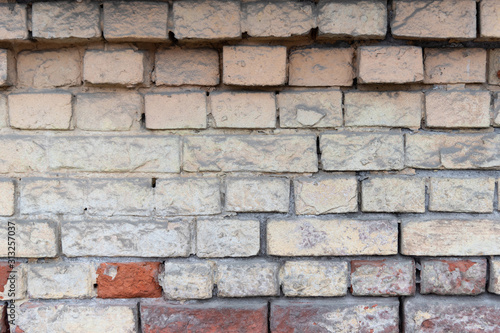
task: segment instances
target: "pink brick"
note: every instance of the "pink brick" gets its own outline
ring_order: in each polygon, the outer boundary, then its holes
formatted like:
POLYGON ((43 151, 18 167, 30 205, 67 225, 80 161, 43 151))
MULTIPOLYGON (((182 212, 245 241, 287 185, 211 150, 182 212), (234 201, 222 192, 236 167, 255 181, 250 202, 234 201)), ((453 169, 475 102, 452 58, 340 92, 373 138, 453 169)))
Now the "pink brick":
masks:
POLYGON ((145 94, 145 101, 146 127, 150 129, 202 128, 206 128, 207 107, 206 94, 203 92, 188 92, 184 93, 161 94, 145 94))
POLYGON ((496 0, 480 0, 479 18, 480 25, 479 29, 480 33, 480 37, 488 39, 500 39, 500 3, 496 0))
POLYGON ((445 49, 438 49, 426 48, 425 53, 424 67, 425 67, 424 83, 481 83, 486 81, 486 63, 487 53, 485 49, 473 48, 445 49))

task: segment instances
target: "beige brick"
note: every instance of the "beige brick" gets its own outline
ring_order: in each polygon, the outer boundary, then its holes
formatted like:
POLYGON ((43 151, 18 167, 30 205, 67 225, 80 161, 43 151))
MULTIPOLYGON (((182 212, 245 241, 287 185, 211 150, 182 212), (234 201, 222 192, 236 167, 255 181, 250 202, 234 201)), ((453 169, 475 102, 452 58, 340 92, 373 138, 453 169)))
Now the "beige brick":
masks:
POLYGON ((4 3, 0 5, 0 40, 20 40, 28 38, 27 17, 26 5, 20 4, 4 3))
POLYGON ((288 212, 289 207, 290 187, 290 182, 288 178, 268 177, 261 177, 257 178, 228 178, 226 181, 226 191, 225 195, 226 201, 226 210, 236 212, 288 212))
POLYGON ((498 240, 500 236, 500 225, 499 221, 474 219, 476 220, 433 220, 425 221, 411 220, 402 222, 402 238, 401 253, 405 255, 420 256, 475 256, 500 255, 500 249, 498 245, 498 240))
POLYGON ((242 31, 253 37, 287 37, 299 35, 307 35, 311 29, 315 28, 315 16, 313 13, 313 4, 292 0, 278 3, 266 2, 250 2, 242 4, 242 31))
POLYGON ((0 86, 9 86, 14 84, 16 77, 15 60, 13 54, 10 50, 4 49, 0 49, 0 86))
POLYGON ((443 49, 425 48, 424 66, 425 71, 424 76, 424 83, 481 83, 486 81, 486 69, 487 53, 485 49, 473 48, 443 49))
POLYGON ((306 177, 294 179, 295 205, 295 213, 299 215, 315 215, 335 213, 357 212, 358 208, 358 186, 356 177, 352 176, 341 176, 337 177, 327 176, 320 176, 313 178, 306 177))
POLYGON ((199 129, 207 128, 207 105, 206 94, 203 92, 190 92, 182 93, 178 93, 146 94, 144 98, 145 104, 146 128, 153 129, 188 129, 192 128, 199 129))
POLYGON ((2 138, 2 143, 0 146, 0 156, 3 156, 0 160, 0 173, 19 172, 46 171, 48 167, 47 148, 46 138, 41 136, 30 136, 4 135, 2 138))
POLYGON ((198 220, 196 226, 196 238, 197 246, 196 256, 203 258, 226 257, 248 257, 258 255, 260 248, 260 222, 257 220, 198 220))
POLYGON ((8 98, 9 118, 11 127, 22 129, 28 129, 33 130, 37 129, 58 130, 67 130, 73 127, 71 122, 72 118, 72 93, 62 92, 50 93, 20 93, 10 94, 8 98))
POLYGON ((495 187, 495 178, 431 178, 430 182, 429 193, 430 197, 429 204, 429 211, 458 212, 476 212, 485 213, 493 211, 493 202, 495 187))
POLYGON ((389 255, 398 253, 398 232, 397 221, 382 221, 340 220, 314 219, 285 220, 270 220, 267 225, 267 254, 275 256, 339 256, 362 255, 389 255))
POLYGON ((323 170, 336 171, 389 170, 399 170, 403 168, 404 164, 404 146, 403 135, 396 133, 380 133, 358 132, 328 133, 320 134, 320 141, 321 161, 323 170))
POLYGON ((319 36, 348 37, 360 38, 383 39, 385 36, 387 28, 387 11, 386 2, 378 0, 349 2, 334 0, 335 1, 320 2, 319 7, 318 22, 319 36))
POLYGON ((287 69, 287 50, 285 46, 223 46, 223 82, 229 85, 252 86, 264 86, 283 85, 286 83, 287 69))
POLYGON ((155 71, 154 73, 156 85, 169 85, 173 86, 190 85, 213 86, 219 84, 220 79, 219 70, 219 55, 217 50, 211 49, 190 49, 172 48, 157 51, 155 59, 155 71))
POLYGON ((288 91, 280 92, 277 96, 277 100, 280 116, 280 127, 285 128, 292 128, 313 127, 318 128, 339 127, 343 125, 342 114, 342 92, 338 90, 306 90, 302 91, 288 91))
POLYGON ((476 37, 476 0, 447 0, 443 1, 439 0, 429 1, 421 0, 413 1, 397 0, 394 4, 394 16, 391 23, 391 29, 393 36, 403 38, 454 39, 471 39, 476 37))
POLYGON ((490 275, 489 286, 488 291, 492 293, 499 294, 500 294, 500 258, 496 257, 491 259, 490 260, 490 275))
POLYGON ((13 181, 5 179, 0 179, 0 216, 13 216, 15 209, 15 185, 13 181))
POLYGON ((32 8, 32 29, 34 38, 53 39, 71 39, 76 38, 95 39, 101 37, 100 22, 100 10, 99 3, 86 1, 84 2, 62 1, 57 3, 51 2, 34 2, 32 8))
POLYGON ((500 78, 499 74, 500 70, 500 48, 496 49, 494 49, 488 50, 488 83, 491 84, 496 85, 500 85, 500 78))
POLYGON ((164 272, 159 275, 159 282, 163 289, 165 299, 183 300, 188 299, 207 299, 212 297, 212 293, 214 282, 213 276, 214 274, 214 263, 210 261, 172 261, 164 263, 164 272))
POLYGON ((372 177, 362 182, 361 193, 361 209, 365 212, 390 212, 425 213, 425 189, 426 179, 411 177, 388 176, 386 177, 372 177))
POLYGON ((0 95, 0 129, 5 128, 3 127, 8 127, 8 116, 7 97, 4 95, 0 95))
POLYGON ((120 92, 111 92, 109 93, 83 93, 76 95, 75 111, 76 126, 82 130, 93 131, 127 131, 131 129, 134 123, 138 122, 142 111, 142 97, 138 94, 131 92, 124 93, 120 92))
POLYGON ((173 178, 171 179, 163 179, 157 181, 155 191, 155 201, 156 213, 159 215, 209 215, 221 213, 221 205, 220 182, 218 178, 173 178))
POLYGON ((416 82, 421 82, 423 79, 423 63, 422 50, 420 47, 408 46, 362 46, 358 48, 358 83, 394 83, 398 84, 416 82))
POLYGON ((103 26, 104 38, 109 41, 163 41, 168 39, 167 27, 168 7, 168 3, 158 2, 126 1, 115 1, 113 2, 104 2, 103 7, 103 26))
POLYGON ((328 261, 287 261, 281 268, 279 276, 281 286, 286 297, 319 297, 342 296, 346 295, 348 286, 348 266, 347 262, 328 261))
POLYGON ((125 49, 121 50, 111 50, 107 51, 99 50, 89 50, 84 53, 83 77, 86 82, 93 84, 112 84, 128 86, 133 86, 143 83, 145 79, 145 69, 144 65, 145 59, 145 53, 142 51, 138 51, 130 49, 125 49))
POLYGON ((405 92, 401 91, 395 92, 344 92, 345 126, 359 126, 361 127, 368 126, 416 128, 420 128, 423 109, 423 94, 419 92, 405 92))
POLYGON ((211 112, 214 122, 214 126, 218 128, 272 128, 276 127, 276 107, 275 94, 266 92, 215 92, 210 95, 210 102, 211 112))
POLYGON ((192 0, 190 1, 175 1, 173 7, 173 31, 177 39, 184 39, 188 38, 201 39, 228 39, 241 38, 240 17, 240 2, 232 1, 205 0, 201 1, 192 0))
MULTIPOLYGON (((498 95, 499 94, 497 94, 494 99, 493 120, 493 126, 498 127, 500 127, 500 99, 498 95)), ((1 127, 1 120, 0 122, 0 129, 1 127)), ((0 112, 1 115, 1 111, 0 112)))
MULTIPOLYGON (((7 240, 8 235, 8 227, 15 227, 16 233, 15 237, 16 243, 16 247, 15 256, 18 258, 49 258, 56 257, 58 253, 58 237, 57 226, 55 222, 36 220, 29 221, 5 219, 0 219, 0 237, 7 240)), ((7 241, 4 241, 0 246, 0 257, 9 257, 8 253, 9 251, 7 241)))
POLYGON ((353 54, 353 49, 349 48, 307 48, 291 51, 289 59, 289 85, 294 86, 352 86, 354 77, 353 54))
POLYGON ((495 39, 500 38, 500 3, 495 0, 480 0, 479 14, 478 18, 480 25, 479 29, 480 37, 490 39, 495 39))

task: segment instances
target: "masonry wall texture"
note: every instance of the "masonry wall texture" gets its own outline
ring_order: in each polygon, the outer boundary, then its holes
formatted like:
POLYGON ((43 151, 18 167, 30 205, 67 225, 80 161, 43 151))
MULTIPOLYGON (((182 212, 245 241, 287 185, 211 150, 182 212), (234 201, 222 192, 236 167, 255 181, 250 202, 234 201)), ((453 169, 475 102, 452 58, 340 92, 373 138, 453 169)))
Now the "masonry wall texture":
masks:
POLYGON ((500 332, 500 0, 265 0, 36 1, 0 2, 0 333, 177 333, 464 332, 500 332))

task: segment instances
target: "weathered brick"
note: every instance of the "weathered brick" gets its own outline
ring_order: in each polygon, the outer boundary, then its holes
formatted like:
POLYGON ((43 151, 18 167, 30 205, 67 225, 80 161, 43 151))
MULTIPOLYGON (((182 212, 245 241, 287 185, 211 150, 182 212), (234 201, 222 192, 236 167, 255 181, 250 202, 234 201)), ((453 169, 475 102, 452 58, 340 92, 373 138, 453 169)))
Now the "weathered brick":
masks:
POLYGON ((485 49, 473 48, 446 49, 440 48, 425 48, 424 67, 425 71, 424 76, 424 83, 481 83, 486 81, 486 73, 487 53, 485 49))
POLYGON ((72 93, 62 92, 50 93, 15 93, 8 96, 9 119, 11 127, 22 129, 29 129, 34 130, 38 129, 57 130, 67 130, 72 128, 72 93))
POLYGON ((359 38, 382 39, 385 37, 387 26, 387 6, 385 0, 376 0, 349 2, 335 0, 333 1, 320 2, 318 10, 318 20, 319 36, 336 37, 350 37, 359 38))
POLYGON ((381 133, 359 132, 327 133, 320 134, 320 141, 321 161, 323 170, 336 171, 386 170, 398 170, 403 168, 404 164, 404 147, 403 136, 398 133, 381 133))
POLYGON ((500 3, 494 0, 481 0, 479 10, 479 14, 478 18, 480 25, 479 27, 480 37, 488 39, 496 39, 500 38, 500 3))
POLYGON ((422 178, 398 176, 375 177, 364 180, 361 184, 361 209, 365 212, 388 212, 425 213, 425 191, 426 179, 422 178))
POLYGON ((29 136, 7 135, 1 135, 2 144, 0 146, 0 156, 3 156, 0 160, 0 173, 18 172, 20 173, 34 171, 46 171, 48 166, 46 138, 41 136, 29 136))
POLYGON ((23 263, 15 262, 14 264, 4 261, 0 263, 0 300, 17 300, 26 299, 27 285, 26 281, 27 277, 27 265, 23 263))
POLYGON ((289 86, 351 86, 355 75, 353 68, 353 49, 349 48, 308 48, 291 51, 289 59, 289 86))
POLYGON ((5 179, 0 179, 0 216, 12 216, 15 211, 15 185, 13 181, 5 179))
POLYGON ((336 177, 328 176, 321 176, 313 178, 306 177, 294 179, 295 209, 295 213, 299 215, 308 214, 313 215, 354 212, 358 211, 358 186, 356 177, 352 176, 340 176, 336 177))
POLYGON ((318 168, 316 148, 316 137, 312 135, 284 135, 271 137, 266 135, 235 135, 231 136, 212 135, 208 136, 185 136, 183 148, 183 170, 190 172, 211 171, 254 171, 277 172, 316 172, 318 168))
POLYGON ((444 39, 472 39, 476 37, 476 1, 472 0, 448 0, 444 1, 436 0, 419 0, 415 1, 397 0, 394 4, 394 12, 391 24, 391 31, 393 35, 398 38, 444 39))
MULTIPOLYGON (((18 258, 48 258, 57 256, 58 252, 58 246, 57 227, 56 223, 48 221, 34 220, 29 221, 0 219, 0 236, 7 240, 8 233, 8 227, 14 227, 16 232, 15 239, 16 243, 15 256, 18 258)), ((8 252, 7 241, 0 245, 0 257, 9 257, 8 252)))
POLYGON ((223 82, 229 85, 252 86, 267 86, 282 85, 286 83, 287 69, 287 50, 285 46, 223 46, 223 82))
POLYGON ((358 83, 393 83, 400 84, 404 83, 421 82, 424 76, 422 50, 420 47, 410 46, 362 46, 358 48, 358 83))
POLYGON ((32 30, 34 38, 51 39, 69 39, 78 38, 95 39, 101 37, 100 20, 100 12, 99 3, 95 2, 76 2, 62 1, 57 3, 51 2, 37 2, 32 5, 32 30))
POLYGON ((376 221, 309 219, 300 219, 296 220, 270 220, 267 225, 267 254, 278 256, 340 256, 353 255, 388 255, 397 253, 398 233, 396 221, 376 221))
POLYGON ((275 94, 266 92, 215 92, 210 95, 210 102, 211 112, 214 122, 214 127, 221 128, 272 128, 276 127, 276 107, 275 94))
POLYGON ((192 128, 199 129, 203 129, 207 127, 207 107, 206 94, 203 92, 188 92, 186 93, 152 94, 146 94, 144 98, 145 102, 146 128, 153 129, 187 129, 192 128))
POLYGON ((352 294, 356 296, 412 296, 415 292, 415 264, 413 260, 353 260, 351 263, 351 282, 352 294))
POLYGON ((457 259, 449 259, 445 260, 422 260, 420 291, 421 294, 458 295, 476 295, 484 292, 485 290, 487 267, 486 259, 467 260, 457 259))
POLYGON ((16 78, 15 61, 13 54, 10 50, 0 49, 0 86, 9 86, 14 84, 16 78))
MULTIPOLYGON (((494 99, 493 119, 493 126, 498 127, 500 127, 500 99, 498 95, 499 94, 497 94, 494 99)), ((0 110, 0 113, 1 115, 1 111, 0 110)), ((1 124, 1 119, 0 122, 1 124)))
POLYGON ((341 127, 343 122, 342 117, 342 92, 338 90, 316 90, 292 91, 288 91, 280 92, 277 96, 277 104, 280 116, 280 128, 293 128, 312 127, 316 128, 341 127))
POLYGON ((488 291, 492 293, 499 294, 500 294, 500 262, 499 258, 494 258, 490 259, 490 274, 489 287, 488 291))
POLYGON ((478 128, 490 126, 490 103, 491 97, 489 91, 432 91, 425 94, 426 121, 427 127, 464 128, 478 128))
POLYGON ((423 109, 423 93, 419 92, 357 92, 344 92, 345 126, 358 126, 362 127, 369 126, 393 127, 416 128, 420 128, 423 109))
POLYGON ((212 297, 212 292, 214 284, 214 263, 210 261, 171 261, 164 264, 164 272, 160 273, 159 280, 164 292, 164 297, 167 299, 183 300, 190 299, 207 299, 212 297))
POLYGON ((4 95, 0 95, 0 129, 7 127, 8 127, 8 116, 7 97, 4 95))
POLYGON ((114 1, 112 2, 104 2, 103 7, 103 26, 104 38, 109 41, 163 41, 168 39, 167 27, 168 7, 168 3, 158 2, 126 1, 114 1))
POLYGON ((274 262, 269 262, 262 260, 251 260, 247 261, 226 261, 217 263, 216 274, 216 282, 218 290, 217 297, 238 297, 261 296, 279 296, 279 291, 278 274, 279 264, 274 262))
POLYGON ((260 249, 260 222, 257 220, 198 220, 196 226, 197 256, 205 258, 222 257, 247 257, 257 255, 260 249))
POLYGON ((401 253, 405 255, 428 256, 467 256, 490 255, 500 255, 500 249, 498 246, 498 237, 500 237, 500 222, 492 220, 476 220, 431 220, 425 221, 409 220, 402 222, 402 238, 401 253))
POLYGON ((281 268, 279 275, 279 279, 284 294, 288 297, 300 296, 315 297, 341 296, 346 295, 347 291, 348 271, 348 266, 347 262, 328 261, 287 261, 281 268))
POLYGON ((487 213, 493 211, 493 207, 495 184, 495 178, 430 178, 429 195, 430 195, 429 204, 429 211, 458 212, 474 212, 487 213))
POLYGON ((290 182, 287 178, 269 177, 261 177, 257 178, 228 178, 226 181, 226 190, 225 194, 226 206, 226 211, 243 212, 288 212, 289 207, 290 187, 290 182))
POLYGON ((96 272, 97 276, 96 285, 97 283, 97 297, 102 298, 140 298, 151 297, 156 298, 162 296, 162 290, 158 282, 158 274, 160 267, 160 262, 134 262, 130 263, 104 263, 100 264, 96 272))
POLYGON ((488 50, 488 83, 491 84, 496 85, 500 85, 500 77, 498 74, 500 71, 500 48, 496 48, 498 49, 494 49, 488 50))
POLYGON ((155 191, 155 206, 157 214, 166 216, 175 215, 209 215, 221 213, 221 205, 220 182, 218 178, 173 178, 171 179, 163 179, 157 181, 155 191))
POLYGON ((92 256, 125 257, 129 256, 142 257, 187 257, 191 252, 191 221, 187 220, 171 221, 155 221, 147 220, 146 222, 102 221, 79 221, 63 222, 61 228, 62 249, 64 254, 69 257, 92 256))
POLYGON ((74 107, 75 118, 77 127, 83 130, 92 131, 127 131, 131 129, 134 123, 138 122, 142 109, 142 97, 138 94, 130 92, 125 93, 117 92, 107 92, 105 93, 82 93, 76 95, 76 103, 74 107))
POLYGON ((26 5, 20 4, 4 3, 0 5, 0 40, 18 40, 27 39, 29 35, 27 25, 27 17, 26 5))
POLYGON ((199 1, 193 0, 189 1, 180 1, 174 2, 173 9, 173 31, 177 39, 184 39, 188 38, 199 39, 228 39, 241 38, 240 17, 240 5, 239 1, 229 1, 207 0, 199 1))
POLYGON ((190 49, 173 48, 169 49, 163 49, 156 52, 154 78, 156 85, 169 85, 173 86, 192 85, 213 86, 219 84, 220 79, 219 70, 219 55, 217 50, 211 49, 190 49))

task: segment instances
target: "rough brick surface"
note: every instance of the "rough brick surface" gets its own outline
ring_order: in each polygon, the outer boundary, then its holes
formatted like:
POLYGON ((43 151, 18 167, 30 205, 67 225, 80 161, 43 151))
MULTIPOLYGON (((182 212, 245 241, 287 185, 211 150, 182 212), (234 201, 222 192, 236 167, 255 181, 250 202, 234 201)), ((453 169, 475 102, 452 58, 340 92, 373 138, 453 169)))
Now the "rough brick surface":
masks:
POLYGON ((7 97, 4 95, 0 95, 0 129, 4 128, 8 126, 8 116, 7 97))
POLYGON ((449 49, 425 48, 424 66, 425 70, 424 77, 424 83, 472 83, 476 82, 480 83, 486 81, 486 63, 487 53, 485 49, 473 48, 449 49))
POLYGON ((480 2, 479 13, 480 17, 478 17, 480 25, 479 29, 480 37, 490 39, 496 39, 500 38, 500 5, 497 1, 493 0, 483 0, 480 2))
POLYGON ((16 76, 15 67, 15 62, 13 54, 10 50, 0 49, 0 86, 9 86, 14 84, 16 76))
MULTIPOLYGON (((29 220, 31 221, 22 220, 2 219, 0 222, 1 226, 0 231, 0 236, 7 240, 9 227, 10 226, 15 228, 15 237, 16 247, 15 256, 21 258, 52 258, 57 256, 58 252, 58 238, 57 225, 54 221, 36 220, 29 220)), ((8 257, 8 246, 7 241, 0 245, 0 257, 8 257)))
POLYGON ((12 264, 7 261, 2 261, 4 262, 0 262, 0 300, 19 300, 27 298, 26 291, 27 293, 27 265, 23 263, 24 264, 16 263, 12 264))
POLYGON ((489 283, 489 287, 488 291, 492 293, 499 294, 500 294, 500 261, 498 257, 490 260, 490 272, 489 283))
POLYGON ((492 49, 488 51, 488 83, 491 84, 496 85, 500 85, 500 76, 499 78, 498 73, 500 70, 500 49, 496 48, 498 49, 492 49))
POLYGON ((226 211, 245 212, 288 212, 289 207, 290 187, 290 181, 285 178, 280 178, 263 177, 259 178, 228 178, 226 181, 226 190, 225 194, 226 206, 226 211))
POLYGON ((150 129, 173 129, 206 128, 207 124, 207 107, 206 94, 202 92, 189 92, 187 93, 157 94, 149 94, 145 95, 145 105, 146 127, 150 129))
POLYGON ((194 261, 187 261, 177 262, 172 261, 164 263, 164 272, 160 274, 159 279, 161 285, 166 299, 206 299, 212 297, 212 293, 214 281, 213 277, 214 273, 214 263, 207 261, 198 262, 194 261))
POLYGON ((20 40, 28 38, 27 19, 27 14, 26 5, 20 4, 11 5, 13 4, 2 3, 4 4, 0 4, 0 40, 20 40))
POLYGON ((14 214, 15 208, 15 185, 12 180, 4 179, 0 179, 0 216, 10 216, 14 214))
POLYGON ((17 172, 46 171, 48 167, 48 164, 46 148, 46 139, 39 136, 10 136, 4 135, 2 138, 2 145, 0 145, 0 156, 3 156, 0 160, 0 173, 17 172))

